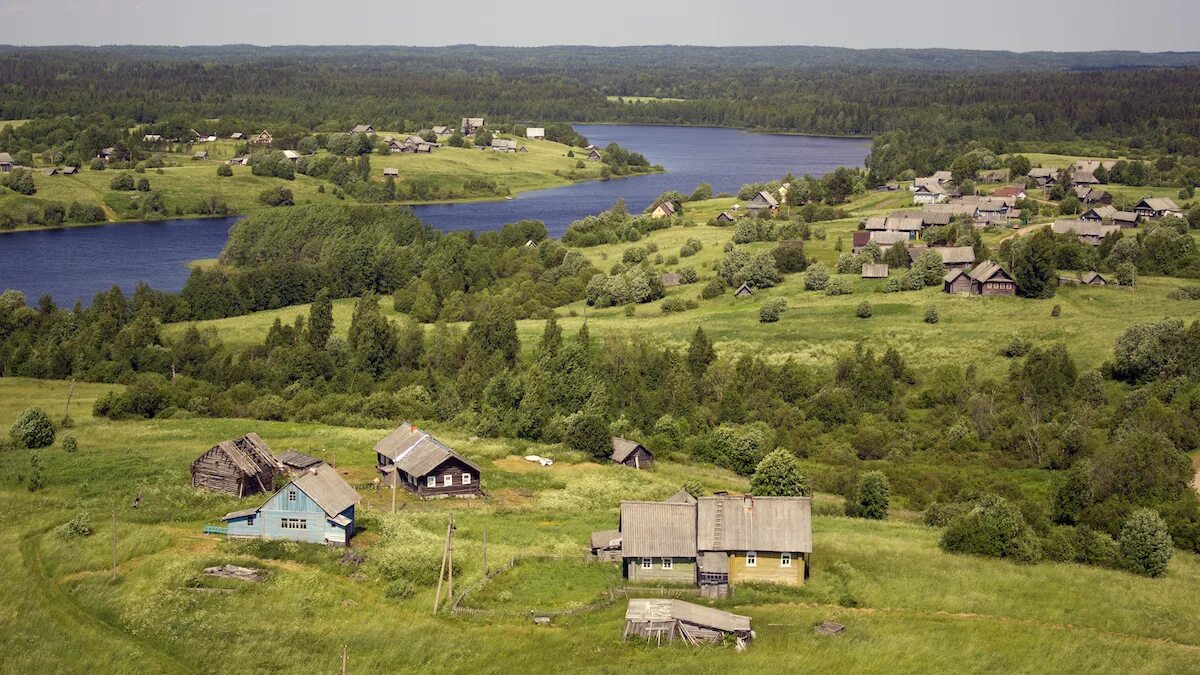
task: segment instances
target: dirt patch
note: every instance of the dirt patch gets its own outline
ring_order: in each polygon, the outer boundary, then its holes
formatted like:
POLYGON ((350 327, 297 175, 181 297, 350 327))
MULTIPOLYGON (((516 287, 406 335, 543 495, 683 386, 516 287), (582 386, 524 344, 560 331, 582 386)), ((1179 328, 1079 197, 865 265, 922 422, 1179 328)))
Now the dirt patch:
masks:
POLYGON ((542 466, 537 462, 526 461, 522 456, 511 455, 493 461, 494 466, 501 470, 513 473, 524 473, 549 472, 561 474, 566 473, 576 473, 582 471, 590 471, 599 467, 597 463, 589 462, 570 464, 557 462, 549 466, 542 466))

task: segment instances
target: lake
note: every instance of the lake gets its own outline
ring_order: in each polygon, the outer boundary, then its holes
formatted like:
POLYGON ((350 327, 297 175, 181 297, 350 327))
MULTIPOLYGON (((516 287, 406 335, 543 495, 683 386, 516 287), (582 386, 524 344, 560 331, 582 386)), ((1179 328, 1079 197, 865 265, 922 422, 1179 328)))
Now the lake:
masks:
MULTIPOLYGON (((543 220, 552 236, 560 236, 570 222, 609 208, 619 198, 625 199, 631 211, 640 211, 662 193, 672 189, 689 195, 699 182, 711 183, 715 192, 734 192, 744 183, 777 179, 788 173, 821 175, 841 166, 861 166, 870 148, 870 140, 760 134, 721 128, 629 125, 576 125, 577 130, 600 148, 612 142, 645 155, 652 163, 664 166, 666 173, 590 182, 523 193, 511 200, 415 206, 414 211, 422 220, 442 230, 494 230, 509 222, 525 219, 543 220)), ((160 290, 178 291, 188 277, 187 261, 217 257, 236 218, 178 220, 155 223, 123 223, 91 227, 0 234, 0 289, 21 289, 32 305, 42 295, 50 293, 61 306, 80 300, 89 303, 94 294, 115 284, 130 292, 139 280, 160 290)))

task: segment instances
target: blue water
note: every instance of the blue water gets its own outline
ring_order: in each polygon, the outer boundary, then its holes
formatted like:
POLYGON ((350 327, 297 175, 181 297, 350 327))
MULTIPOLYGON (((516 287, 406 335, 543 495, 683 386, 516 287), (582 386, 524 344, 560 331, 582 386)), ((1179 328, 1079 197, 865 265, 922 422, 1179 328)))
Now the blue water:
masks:
MULTIPOLYGON (((870 140, 758 134, 722 128, 616 125, 576 125, 576 129, 599 147, 614 142, 645 155, 652 163, 664 166, 666 173, 585 183, 524 193, 511 200, 417 206, 413 211, 424 221, 442 230, 494 230, 521 219, 543 220, 552 236, 560 236, 570 222, 607 209, 619 198, 625 199, 631 211, 640 211, 662 192, 673 190, 688 194, 701 182, 711 183, 715 192, 734 192, 744 183, 777 179, 788 173, 821 175, 841 166, 861 166, 870 148, 870 140)), ((187 261, 216 257, 224 246, 229 230, 238 218, 167 221, 160 223, 125 223, 93 227, 0 234, 0 289, 21 289, 32 305, 43 294, 51 294, 60 305, 69 306, 79 299, 88 304, 96 293, 117 285, 129 293, 140 280, 160 290, 179 291, 188 277, 187 261)))

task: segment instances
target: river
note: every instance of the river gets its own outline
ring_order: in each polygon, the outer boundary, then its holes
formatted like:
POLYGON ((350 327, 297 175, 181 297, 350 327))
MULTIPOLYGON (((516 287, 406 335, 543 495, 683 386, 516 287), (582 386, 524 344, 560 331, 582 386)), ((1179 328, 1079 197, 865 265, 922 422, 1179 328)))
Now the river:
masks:
MULTIPOLYGON (((414 206, 414 212, 423 220, 442 230, 491 230, 521 219, 543 220, 552 236, 559 236, 570 222, 607 209, 619 198, 625 199, 631 211, 641 210, 663 191, 674 190, 688 194, 701 182, 711 183, 715 192, 734 192, 744 183, 777 179, 788 173, 821 175, 839 166, 862 166, 870 147, 870 140, 758 134, 725 128, 624 125, 576 125, 576 129, 598 147, 613 142, 640 153, 666 169, 665 173, 583 183, 522 193, 511 200, 414 206)), ((0 289, 21 289, 31 304, 44 294, 51 294, 60 304, 89 303, 95 293, 117 285, 130 292, 139 280, 160 290, 180 290, 188 275, 187 261, 218 256, 237 218, 176 220, 157 223, 120 223, 101 226, 0 234, 0 289)))

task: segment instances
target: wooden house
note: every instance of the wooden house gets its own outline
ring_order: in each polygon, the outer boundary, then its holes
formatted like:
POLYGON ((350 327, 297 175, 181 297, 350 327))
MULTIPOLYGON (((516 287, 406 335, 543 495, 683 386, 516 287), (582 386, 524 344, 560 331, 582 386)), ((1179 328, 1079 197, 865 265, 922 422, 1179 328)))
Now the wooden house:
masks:
POLYGON ((509 153, 515 153, 523 150, 523 146, 519 146, 516 140, 510 139, 493 139, 490 146, 493 151, 509 153))
POLYGON ((64 175, 76 175, 78 172, 78 167, 74 166, 65 166, 61 172, 64 175))
POLYGON ((440 136, 445 136, 451 134, 451 128, 446 125, 436 125, 431 128, 435 135, 440 136))
POLYGON ((391 167, 387 167, 383 169, 383 174, 384 178, 389 177, 395 178, 399 177, 399 172, 397 168, 391 167))
POLYGON ((746 203, 746 208, 753 212, 757 212, 767 208, 773 211, 778 209, 779 203, 771 193, 765 190, 763 190, 754 194, 746 203))
POLYGON ((638 501, 626 501, 621 503, 620 527, 623 565, 623 573, 630 581, 696 583, 696 508, 695 504, 638 501))
POLYGON ((230 137, 231 140, 245 140, 245 134, 241 132, 233 132, 230 137))
POLYGON ((1071 169, 1073 172, 1078 171, 1093 173, 1102 167, 1106 171, 1111 171, 1116 164, 1116 160, 1081 159, 1072 164, 1071 169))
POLYGON ((59 169, 56 167, 48 167, 41 170, 42 174, 48 177, 55 176, 59 174, 59 169))
POLYGON ((223 441, 212 447, 191 464, 191 478, 193 486, 221 492, 241 497, 257 493, 267 493, 274 490, 275 477, 281 473, 280 465, 268 446, 256 433, 252 432, 241 438, 223 441))
POLYGON ((294 164, 298 162, 301 158, 301 155, 297 152, 293 150, 284 150, 283 153, 284 157, 290 162, 294 164))
POLYGON ((1051 188, 1057 183, 1058 175, 1057 170, 1050 168, 1033 168, 1027 173, 1027 177, 1035 181, 1038 187, 1043 188, 1051 188))
POLYGON ((586 158, 589 161, 602 161, 603 157, 599 149, 593 147, 590 149, 586 158))
POLYGON ((650 469, 653 465, 653 454, 639 443, 619 437, 612 437, 611 442, 612 449, 611 458, 616 463, 639 469, 650 469))
POLYGON ((1111 221, 1113 215, 1118 210, 1114 207, 1110 206, 1100 206, 1087 209, 1078 219, 1084 221, 1103 222, 1107 220, 1111 221))
POLYGON ((620 562, 622 558, 622 545, 621 532, 617 530, 591 532, 590 539, 590 545, 591 553, 596 560, 607 562, 620 562))
POLYGON ((967 269, 961 268, 955 268, 947 272, 943 279, 944 283, 943 292, 950 294, 972 294, 972 283, 967 269))
POLYGON ((194 153, 192 159, 195 160, 207 160, 210 154, 206 151, 199 151, 194 153))
POLYGON ((885 263, 879 263, 875 264, 864 264, 861 273, 861 278, 866 279, 878 279, 887 278, 889 274, 889 266, 885 263))
POLYGON ((143 142, 148 143, 158 143, 163 140, 162 136, 158 134, 145 134, 142 139, 143 142))
POLYGON ((262 130, 251 142, 256 145, 269 145, 273 143, 273 136, 266 130, 262 130))
POLYGON ((1008 198, 1016 200, 1025 199, 1027 197, 1024 185, 1010 185, 995 189, 991 196, 999 198, 1008 198))
POLYGON ((747 283, 743 283, 734 293, 735 298, 749 297, 753 294, 753 290, 747 283))
POLYGON ((943 202, 947 200, 949 196, 943 187, 934 183, 924 183, 917 186, 913 193, 913 203, 918 204, 930 204, 943 202))
POLYGON ((462 134, 467 136, 475 134, 477 130, 482 129, 485 125, 485 120, 481 117, 472 117, 470 118, 462 118, 460 128, 462 134))
POLYGON ((1010 178, 1011 173, 1009 169, 1003 168, 991 170, 981 171, 979 177, 980 182, 995 183, 1000 183, 1008 181, 1010 178))
POLYGON ((716 222, 721 225, 725 225, 732 224, 735 220, 734 215, 728 211, 724 211, 716 216, 716 222))
POLYGON ((375 129, 370 125, 364 125, 360 124, 353 127, 350 132, 351 134, 362 135, 375 135, 375 129))
MULTIPOLYGON (((697 550, 703 561, 702 574, 724 567, 728 569, 727 585, 733 586, 740 582, 766 582, 789 585, 802 585, 809 576, 812 551, 811 499, 806 497, 758 497, 746 495, 702 497, 697 501, 697 550)), ((711 579, 710 584, 720 586, 720 579, 711 579)))
POLYGON ((941 255, 944 268, 948 270, 961 269, 965 271, 970 269, 974 265, 975 259, 975 253, 973 247, 969 246, 945 247, 935 247, 929 248, 922 245, 908 248, 909 257, 914 263, 923 251, 930 250, 935 251, 941 255))
POLYGON ((1169 216, 1182 217, 1184 212, 1172 199, 1164 197, 1159 198, 1147 197, 1139 202, 1134 208, 1134 212, 1142 219, 1156 219, 1169 216))
POLYGON ((1087 272, 1082 275, 1081 280, 1084 285, 1103 286, 1108 285, 1108 281, 1099 273, 1093 270, 1087 272))
POLYGON ((627 609, 623 634, 623 641, 633 636, 661 643, 665 639, 668 643, 677 639, 696 647, 702 643, 720 644, 731 638, 738 651, 744 650, 754 635, 749 617, 672 598, 640 599, 631 597, 627 609))
POLYGON ((1002 295, 1011 296, 1016 294, 1017 286, 1015 280, 998 264, 993 261, 985 260, 968 273, 972 283, 972 293, 977 295, 990 296, 1002 295))
POLYGON ((660 203, 651 211, 650 216, 653 219, 657 219, 674 217, 678 212, 678 206, 673 202, 668 200, 660 203))
POLYGON ((1093 205, 1097 204, 1106 205, 1111 205, 1113 198, 1109 192, 1102 190, 1098 190, 1094 188, 1089 188, 1082 199, 1085 204, 1093 205))
POLYGON ((284 471, 293 476, 305 472, 314 467, 326 463, 325 461, 293 450, 289 450, 279 455, 278 460, 284 471))
POLYGON ((336 546, 346 546, 354 533, 355 505, 362 499, 349 484, 328 464, 321 463, 297 475, 293 481, 276 492, 262 505, 257 508, 233 512, 225 515, 228 536, 238 538, 255 538, 329 544, 336 546))
POLYGON ((1079 187, 1083 186, 1088 187, 1101 183, 1100 182, 1091 171, 1079 170, 1074 170, 1071 175, 1071 181, 1073 186, 1079 187))
POLYGON ((427 433, 412 425, 406 425, 395 430, 374 446, 377 457, 377 467, 385 485, 402 486, 422 497, 476 497, 482 495, 480 467, 454 451, 427 433))
POLYGON ((0 172, 10 172, 14 167, 14 160, 10 153, 6 152, 0 152, 0 172))
POLYGON ((1100 246, 1106 236, 1121 229, 1119 225, 1106 224, 1092 220, 1057 220, 1050 227, 1055 234, 1073 234, 1082 245, 1100 246))

